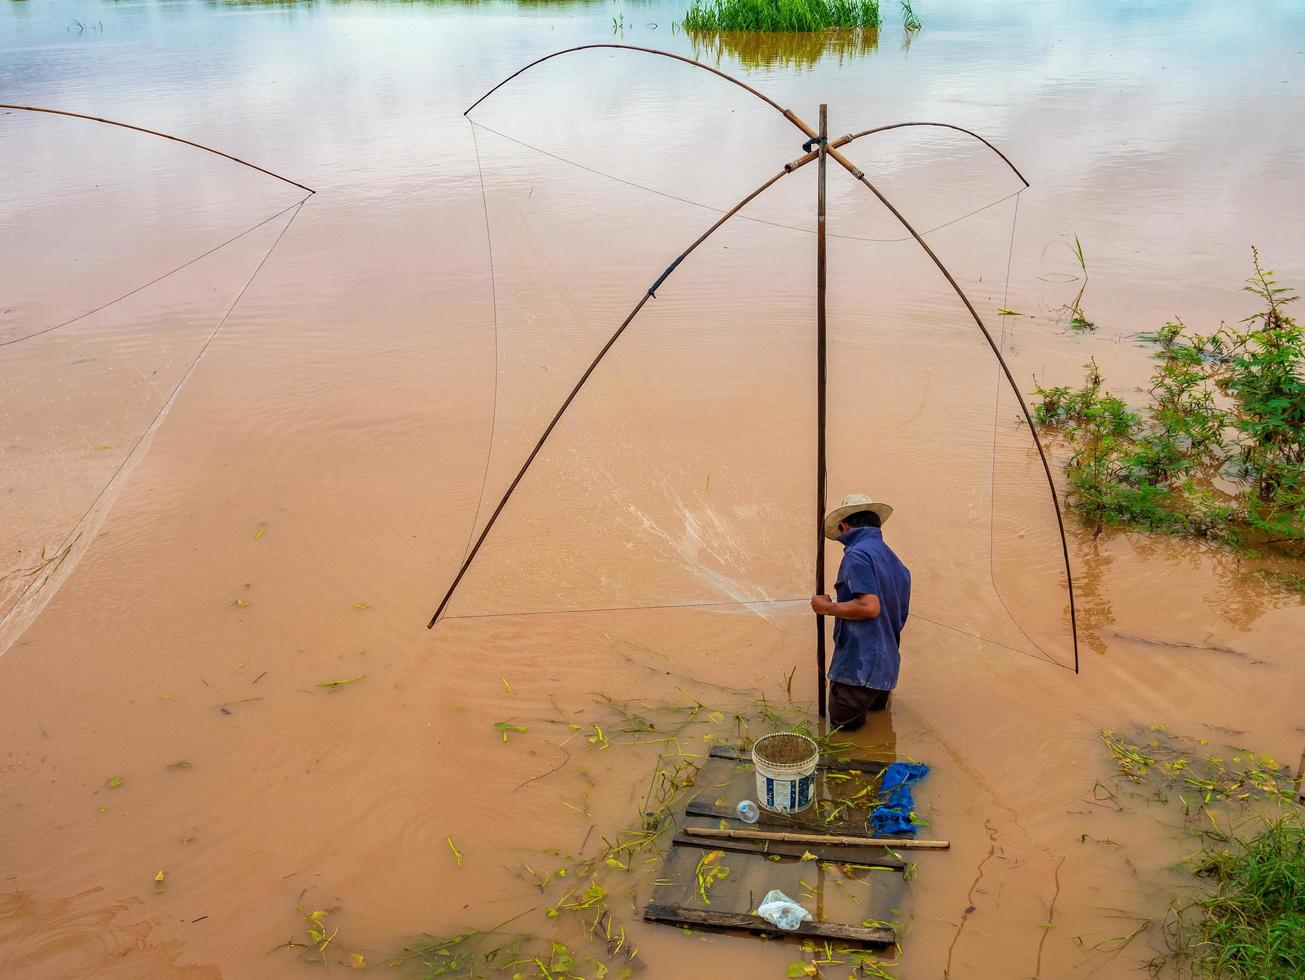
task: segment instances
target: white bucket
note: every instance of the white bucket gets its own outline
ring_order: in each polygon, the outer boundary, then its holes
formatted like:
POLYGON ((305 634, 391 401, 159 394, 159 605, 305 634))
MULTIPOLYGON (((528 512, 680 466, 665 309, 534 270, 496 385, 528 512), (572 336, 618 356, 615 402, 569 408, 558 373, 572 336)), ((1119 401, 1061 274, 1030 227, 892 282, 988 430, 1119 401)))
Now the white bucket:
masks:
POLYGON ((819 758, 819 747, 808 737, 794 733, 772 733, 757 740, 752 749, 752 757, 756 772, 757 800, 760 806, 772 812, 783 813, 795 813, 806 809, 814 800, 814 776, 819 758), (809 747, 809 753, 797 763, 778 763, 766 761, 763 757, 767 743, 779 739, 799 739, 809 747))

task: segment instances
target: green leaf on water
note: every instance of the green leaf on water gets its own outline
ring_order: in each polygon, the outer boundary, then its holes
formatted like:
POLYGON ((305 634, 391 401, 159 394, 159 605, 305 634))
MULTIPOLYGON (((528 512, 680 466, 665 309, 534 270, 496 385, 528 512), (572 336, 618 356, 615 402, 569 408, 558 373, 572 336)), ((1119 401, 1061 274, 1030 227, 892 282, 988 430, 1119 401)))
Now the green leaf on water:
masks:
POLYGON ((121 776, 115 776, 108 779, 105 784, 107 788, 112 789, 120 788, 125 783, 125 778, 121 776))
POLYGON ((255 535, 255 540, 261 539, 265 536, 267 528, 263 525, 260 525, 255 535))
POLYGON ((317 686, 327 688, 330 692, 334 692, 345 686, 364 679, 366 675, 359 675, 354 677, 324 682, 318 682, 317 686))
POLYGON ((192 767, 192 763, 184 759, 182 759, 167 765, 167 769, 174 769, 179 770, 184 769, 188 769, 192 767))
POLYGON ((510 732, 525 733, 527 730, 527 725, 515 724, 505 721, 495 722, 494 728, 501 732, 503 740, 506 743, 510 732))
POLYGON ((451 836, 446 836, 446 841, 455 858, 458 866, 462 868, 463 862, 463 856, 452 840, 451 836))
POLYGON ((998 314, 1002 316, 1022 316, 1023 314, 1003 306, 997 308, 998 314))

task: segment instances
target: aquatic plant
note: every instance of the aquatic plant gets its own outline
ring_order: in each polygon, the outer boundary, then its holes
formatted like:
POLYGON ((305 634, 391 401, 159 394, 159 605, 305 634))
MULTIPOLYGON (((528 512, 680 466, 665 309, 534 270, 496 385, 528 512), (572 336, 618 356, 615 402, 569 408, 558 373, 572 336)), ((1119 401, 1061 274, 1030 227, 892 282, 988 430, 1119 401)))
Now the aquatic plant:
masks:
POLYGON ((1213 977, 1234 978, 1298 977, 1305 975, 1305 822, 1298 811, 1268 822, 1260 833, 1248 839, 1232 838, 1228 843, 1207 849, 1196 866, 1196 873, 1215 882, 1214 893, 1196 902, 1186 913, 1196 921, 1183 933, 1195 972, 1213 977))
POLYGON ((1036 386, 1035 420, 1061 435, 1070 453, 1067 465, 1070 505, 1098 534, 1107 526, 1195 535, 1221 541, 1255 554, 1254 549, 1269 549, 1305 557, 1305 331, 1284 310, 1297 297, 1278 283, 1253 250, 1254 273, 1245 289, 1260 299, 1263 309, 1244 320, 1203 336, 1176 320, 1141 338, 1155 347, 1148 405, 1136 410, 1107 390, 1095 362, 1089 363, 1081 388, 1036 386))
POLYGON ((1294 789, 1289 771, 1272 758, 1243 749, 1225 751, 1212 747, 1208 739, 1183 736, 1168 732, 1162 725, 1127 732, 1107 728, 1101 732, 1102 739, 1116 762, 1118 774, 1133 784, 1147 787, 1153 797, 1163 803, 1177 797, 1189 816, 1214 802, 1244 804, 1250 801, 1292 801, 1294 789))
POLYGON ((1081 274, 1080 286, 1073 300, 1063 308, 1063 312, 1067 313, 1069 317, 1068 324, 1070 330, 1076 332, 1094 332, 1097 325, 1087 317, 1082 308, 1082 302, 1089 278, 1084 251, 1080 240, 1075 233, 1072 251, 1078 264, 1081 274))
POLYGON ((879 0, 695 0, 683 16, 682 27, 691 33, 752 31, 771 32, 810 32, 834 29, 856 29, 877 28, 880 22, 879 0))
POLYGON ((908 32, 912 32, 919 31, 924 25, 914 10, 910 0, 901 0, 901 4, 904 30, 908 32))
MULTIPOLYGON (((1180 735, 1158 725, 1101 732, 1116 765, 1122 788, 1130 784, 1154 801, 1183 806, 1184 829, 1204 842, 1183 864, 1197 880, 1211 883, 1202 895, 1174 900, 1165 923, 1165 940, 1181 974, 1247 980, 1305 975, 1305 820, 1289 770, 1271 758, 1242 747, 1214 747, 1208 739, 1180 735)), ((1124 810, 1121 797, 1098 782, 1093 797, 1124 810)), ((1160 956, 1150 963, 1153 974, 1165 966, 1169 958, 1160 956)))

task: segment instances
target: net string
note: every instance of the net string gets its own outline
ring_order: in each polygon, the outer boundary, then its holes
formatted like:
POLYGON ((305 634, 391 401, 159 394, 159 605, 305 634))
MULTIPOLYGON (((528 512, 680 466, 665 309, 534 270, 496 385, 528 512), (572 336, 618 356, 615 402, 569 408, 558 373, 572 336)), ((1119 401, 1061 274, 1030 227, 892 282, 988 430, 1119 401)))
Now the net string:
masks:
POLYGON ((469 530, 463 556, 464 562, 470 551, 483 505, 493 453, 497 428, 499 360, 499 317, 497 299, 498 292, 495 268, 493 242, 484 177, 476 132, 476 124, 469 121, 470 125, 482 203, 490 275, 494 361, 490 430, 483 473, 475 511, 469 530))
MULTIPOLYGON (((679 196, 602 171, 507 135, 482 124, 471 121, 473 128, 479 128, 532 151, 587 172, 639 190, 718 214, 725 214, 725 209, 679 196)), ((966 213, 926 229, 920 234, 928 235, 970 218, 1019 196, 1027 188, 1022 188, 966 213)), ((815 235, 815 230, 739 213, 739 219, 804 234, 815 235)), ((874 243, 894 243, 912 241, 910 236, 880 238, 839 234, 827 231, 827 238, 874 243)))
MULTIPOLYGON (((311 193, 280 213, 292 211, 291 216, 263 256, 217 324, 204 341, 196 355, 176 383, 156 414, 140 435, 85 511, 73 526, 53 554, 62 556, 60 563, 67 557, 65 551, 78 537, 85 522, 134 457, 147 437, 155 431, 232 313, 292 225, 311 193)), ((47 582, 51 576, 34 575, 0 620, 1 628, 19 608, 38 582, 47 582)))
MULTIPOLYGON (((512 611, 490 613, 446 615, 441 620, 477 620, 602 613, 655 611, 736 607, 752 607, 786 605, 811 602, 810 597, 794 597, 756 600, 724 600, 615 606, 512 611)), ((1062 667, 1059 663, 988 637, 983 634, 928 617, 914 611, 909 614, 908 621, 919 620, 940 628, 980 641, 1036 661, 1062 667)))
POLYGON ((125 293, 94 308, 62 322, 45 327, 28 334, 0 342, 0 348, 11 346, 61 329, 104 310, 180 272, 255 231, 291 210, 302 205, 307 198, 303 198, 277 212, 221 243, 207 250, 151 280, 125 293))
MULTIPOLYGON (((993 429, 990 473, 989 506, 988 566, 990 580, 994 593, 1007 617, 1020 633, 1039 653, 1034 659, 1042 659, 1062 669, 1073 670, 1051 656, 1025 629, 1010 609, 995 576, 995 558, 996 516, 995 511, 998 441, 999 434, 1001 394, 1003 389, 1001 371, 997 368, 995 383, 993 429)), ((1009 290, 1019 206, 1019 198, 1017 194, 1013 209, 1002 303, 1003 309, 1008 309, 1009 290)), ((1008 316, 1000 315, 1001 329, 999 344, 1002 351, 1006 352, 1007 324, 1008 316)))

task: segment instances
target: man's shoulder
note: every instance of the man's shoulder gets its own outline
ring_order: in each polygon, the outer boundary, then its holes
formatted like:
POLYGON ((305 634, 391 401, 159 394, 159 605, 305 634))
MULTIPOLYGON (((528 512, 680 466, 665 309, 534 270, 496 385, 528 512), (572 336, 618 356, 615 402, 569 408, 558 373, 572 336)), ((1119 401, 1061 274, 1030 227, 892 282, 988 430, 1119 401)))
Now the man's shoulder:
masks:
POLYGON ((863 547, 859 549, 867 560, 880 560, 898 568, 909 574, 906 566, 894 550, 881 537, 872 538, 860 543, 863 547))

